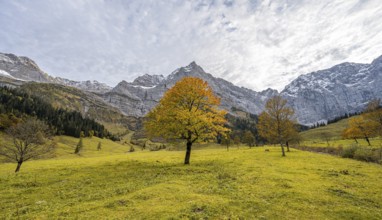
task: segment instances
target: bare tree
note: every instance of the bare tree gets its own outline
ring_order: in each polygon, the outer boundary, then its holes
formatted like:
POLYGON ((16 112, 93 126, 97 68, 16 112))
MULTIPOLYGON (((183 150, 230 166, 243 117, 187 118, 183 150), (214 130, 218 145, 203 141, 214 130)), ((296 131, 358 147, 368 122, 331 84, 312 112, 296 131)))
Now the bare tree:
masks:
POLYGON ((12 138, 13 144, 6 145, 0 146, 0 155, 5 157, 11 161, 17 161, 17 167, 15 172, 19 172, 22 163, 31 159, 35 159, 50 152, 53 148, 53 144, 47 144, 47 138, 51 137, 48 126, 44 123, 35 119, 28 119, 24 122, 21 122, 14 126, 6 130, 7 134, 12 138))

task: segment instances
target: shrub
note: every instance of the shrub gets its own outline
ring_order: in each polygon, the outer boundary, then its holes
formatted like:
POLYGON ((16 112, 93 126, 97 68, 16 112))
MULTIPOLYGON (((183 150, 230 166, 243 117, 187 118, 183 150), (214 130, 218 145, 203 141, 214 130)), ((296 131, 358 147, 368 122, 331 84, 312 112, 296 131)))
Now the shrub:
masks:
POLYGON ((378 162, 379 158, 377 152, 370 148, 359 148, 355 151, 354 155, 354 159, 361 160, 361 161, 374 162, 378 162))
POLYGON ((344 158, 354 158, 354 155, 356 151, 359 147, 357 144, 353 144, 343 149, 341 156, 344 158))

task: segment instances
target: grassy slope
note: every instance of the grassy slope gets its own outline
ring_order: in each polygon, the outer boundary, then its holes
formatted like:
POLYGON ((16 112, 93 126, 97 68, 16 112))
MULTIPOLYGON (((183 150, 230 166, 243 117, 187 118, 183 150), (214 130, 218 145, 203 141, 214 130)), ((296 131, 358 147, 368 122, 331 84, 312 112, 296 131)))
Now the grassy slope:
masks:
MULTIPOLYGON (((327 133, 329 138, 329 142, 329 146, 333 147, 344 146, 350 146, 356 142, 352 139, 342 140, 342 134, 343 130, 348 126, 348 119, 344 119, 334 123, 330 124, 326 126, 308 130, 309 131, 304 131, 300 133, 303 139, 302 145, 305 145, 315 147, 324 147, 328 146, 328 144, 324 137, 322 137, 321 133, 327 133)), ((373 147, 382 147, 382 140, 380 136, 376 138, 370 138, 371 143, 373 147)), ((358 139, 358 144, 362 146, 369 146, 365 139, 358 139)), ((358 117, 357 115, 352 117, 358 117)))
MULTIPOLYGON (((228 152, 222 149, 193 150, 190 166, 185 166, 181 163, 184 157, 184 151, 159 151, 155 152, 141 151, 126 154, 124 146, 114 146, 116 155, 109 155, 106 142, 101 153, 90 150, 96 147, 94 140, 90 149, 84 151, 82 156, 72 155, 63 145, 58 159, 26 162, 17 176, 12 172, 16 164, 0 164, 0 218, 13 219, 18 217, 44 219, 66 218, 105 219, 127 218, 131 219, 194 218, 235 219, 241 217, 245 219, 259 218, 264 219, 281 218, 288 219, 382 219, 382 189, 380 182, 382 175, 382 166, 307 152, 293 151, 284 158, 280 156, 279 148, 270 148, 271 152, 265 152, 263 148, 249 149, 245 147, 233 148, 228 152)), ((63 142, 70 146, 78 141, 65 137, 63 142)), ((89 145, 85 140, 85 148, 89 145)))
POLYGON ((342 135, 343 130, 348 126, 348 119, 344 119, 335 123, 329 124, 329 125, 313 129, 306 131, 300 133, 305 140, 315 140, 319 139, 320 135, 322 132, 326 132, 330 134, 330 138, 333 139, 342 139, 341 135, 342 135))

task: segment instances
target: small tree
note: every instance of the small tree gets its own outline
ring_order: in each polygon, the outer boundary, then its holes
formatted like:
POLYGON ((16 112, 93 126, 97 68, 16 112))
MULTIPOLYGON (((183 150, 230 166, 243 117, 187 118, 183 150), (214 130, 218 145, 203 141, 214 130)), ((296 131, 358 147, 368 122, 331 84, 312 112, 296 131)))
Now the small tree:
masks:
POLYGON ((75 153, 74 151, 75 154, 79 154, 83 147, 83 141, 82 137, 81 137, 75 149, 75 153))
POLYGON ((101 142, 99 142, 97 148, 98 151, 100 151, 102 147, 101 144, 101 142))
POLYGON ((192 144, 197 141, 209 141, 216 140, 217 134, 222 134, 228 131, 224 126, 226 122, 225 116, 226 112, 217 108, 221 101, 214 95, 212 90, 208 83, 199 78, 191 77, 186 77, 179 81, 170 89, 165 94, 157 106, 148 113, 145 128, 149 135, 153 137, 157 136, 169 139, 181 139, 186 141, 186 154, 184 164, 189 164, 192 144))
POLYGON ((243 142, 249 146, 250 148, 254 146, 255 142, 255 138, 253 134, 251 133, 253 132, 247 131, 244 134, 243 138, 243 142))
POLYGON ((223 136, 221 142, 222 145, 226 145, 227 151, 229 151, 229 147, 231 144, 231 140, 229 135, 225 135, 227 136, 223 136))
POLYGON ((287 106, 287 101, 280 96, 274 96, 267 101, 264 112, 261 113, 259 117, 258 130, 261 137, 265 138, 268 142, 272 143, 276 143, 280 144, 282 152, 282 156, 285 156, 284 146, 283 145, 288 139, 289 133, 290 135, 290 130, 294 129, 294 119, 293 117, 294 113, 293 109, 287 106))
POLYGON ((367 142, 370 147, 371 145, 369 138, 374 136, 375 135, 374 128, 367 120, 366 121, 362 115, 361 116, 355 117, 349 119, 349 124, 347 129, 351 131, 353 137, 363 137, 367 142))
POLYGON ((349 127, 345 129, 342 133, 342 137, 345 139, 354 139, 357 144, 358 144, 358 140, 356 139, 361 138, 363 137, 361 136, 359 131, 357 131, 359 130, 353 127, 349 127))
POLYGON ((234 137, 233 141, 235 145, 239 146, 241 142, 240 137, 238 136, 234 136, 234 137))
MULTIPOLYGON (((296 125, 289 125, 286 127, 290 128, 286 131, 285 142, 285 144, 287 148, 287 152, 290 152, 289 145, 291 143, 295 143, 299 144, 302 138, 298 131, 298 128, 297 130, 296 125)), ((292 123, 291 121, 288 123, 292 123)))
POLYGON ((323 131, 319 133, 318 136, 319 138, 325 141, 326 141, 328 148, 330 145, 329 141, 330 141, 332 137, 331 133, 326 131, 323 131))
POLYGON ((31 118, 12 127, 6 130, 7 134, 11 137, 13 141, 13 145, 5 145, 0 147, 0 155, 4 156, 10 160, 17 162, 17 167, 15 172, 19 172, 21 166, 24 162, 29 160, 38 158, 50 152, 54 149, 53 145, 47 142, 47 138, 51 137, 51 132, 50 134, 49 128, 46 124, 33 118, 31 118))

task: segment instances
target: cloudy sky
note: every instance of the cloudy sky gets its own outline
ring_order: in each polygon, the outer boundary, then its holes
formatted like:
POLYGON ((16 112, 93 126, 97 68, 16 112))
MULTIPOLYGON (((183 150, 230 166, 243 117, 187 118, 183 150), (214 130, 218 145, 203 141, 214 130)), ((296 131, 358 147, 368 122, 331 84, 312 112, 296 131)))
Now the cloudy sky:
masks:
POLYGON ((12 53, 30 57, 47 73, 76 80, 97 80, 113 86, 122 80, 132 81, 136 77, 145 73, 167 75, 177 68, 195 61, 210 73, 239 85, 259 91, 269 87, 280 90, 298 75, 325 68, 346 61, 368 63, 382 54, 382 5, 380 0, 263 0, 189 0, 33 0, 0 0, 0 52, 12 53))

